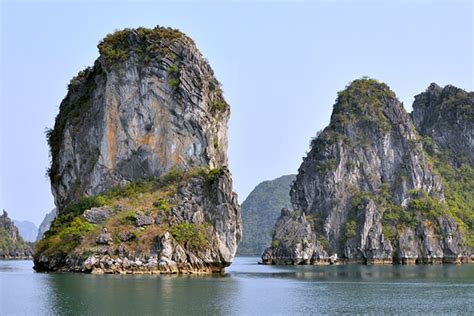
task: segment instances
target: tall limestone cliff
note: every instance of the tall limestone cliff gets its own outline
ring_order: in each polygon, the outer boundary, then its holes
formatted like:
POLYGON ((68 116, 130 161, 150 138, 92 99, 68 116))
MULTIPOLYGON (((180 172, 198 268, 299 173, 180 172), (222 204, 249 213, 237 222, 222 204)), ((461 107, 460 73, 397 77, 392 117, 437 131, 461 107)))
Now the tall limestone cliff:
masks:
POLYGON ((243 238, 239 246, 237 254, 244 255, 259 256, 271 243, 271 233, 276 220, 280 214, 280 210, 285 207, 291 207, 289 193, 291 185, 295 179, 296 175, 286 175, 269 181, 264 181, 256 186, 241 205, 242 217, 244 232, 243 238))
POLYGON ((456 220, 449 211, 441 179, 423 148, 422 142, 410 117, 389 87, 374 80, 365 78, 354 81, 343 91, 338 94, 329 126, 312 141, 311 150, 304 159, 290 193, 293 210, 283 209, 275 225, 272 246, 265 251, 262 257, 263 263, 292 264, 312 264, 336 262, 385 263, 400 262, 404 263, 419 262, 458 262, 469 259, 469 250, 456 220))
POLYGON ((71 80, 68 93, 62 103, 54 128, 49 132, 52 160, 50 175, 55 202, 60 213, 69 202, 85 195, 95 195, 113 187, 125 184, 136 179, 160 176, 174 168, 187 168, 199 166, 219 167, 227 164, 227 126, 230 110, 222 95, 219 83, 214 77, 213 71, 196 47, 192 40, 177 30, 158 27, 152 30, 143 28, 119 31, 109 35, 98 45, 100 56, 92 68, 87 68, 71 80))
POLYGON ((8 217, 8 213, 3 209, 3 213, 0 217, 0 259, 32 259, 32 250, 30 245, 26 243, 20 235, 18 229, 15 225, 13 221, 8 217))
POLYGON ((54 127, 48 134, 52 160, 49 172, 58 215, 35 249, 35 268, 39 270, 151 273, 208 272, 221 271, 231 263, 241 237, 241 224, 240 211, 227 166, 227 126, 230 110, 211 68, 189 37, 174 29, 158 27, 152 29, 141 28, 118 31, 105 37, 98 46, 100 54, 93 67, 80 72, 70 83, 68 94, 62 102, 54 127))

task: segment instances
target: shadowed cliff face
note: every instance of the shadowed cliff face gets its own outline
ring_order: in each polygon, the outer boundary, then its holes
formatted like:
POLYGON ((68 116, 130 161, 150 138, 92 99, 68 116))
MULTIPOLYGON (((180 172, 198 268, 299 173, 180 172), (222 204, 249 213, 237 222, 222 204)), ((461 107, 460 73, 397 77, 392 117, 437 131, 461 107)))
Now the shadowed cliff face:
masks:
POLYGON ((158 28, 154 30, 142 29, 120 31, 106 37, 99 45, 100 56, 93 67, 83 71, 70 82, 68 94, 60 106, 60 112, 49 138, 52 156, 51 176, 53 193, 59 212, 69 203, 78 197, 98 194, 117 185, 123 185, 137 179, 161 176, 173 168, 185 168, 201 166, 217 167, 227 165, 227 126, 230 110, 222 95, 218 81, 214 78, 212 70, 190 39, 178 31, 164 28, 158 28))
POLYGON ((231 263, 242 235, 240 210, 227 166, 227 125, 231 110, 223 97, 219 82, 214 78, 213 71, 197 49, 193 41, 177 30, 157 27, 153 29, 126 29, 108 35, 98 46, 100 54, 93 67, 80 72, 70 83, 68 94, 61 104, 54 128, 47 133, 51 149, 52 163, 49 172, 58 213, 50 228, 36 246, 35 269, 39 271, 78 271, 104 273, 148 273, 219 272, 231 263))
POLYGON ((430 137, 433 143, 428 150, 431 151, 438 149, 431 146, 435 145, 440 150, 444 151, 451 164, 455 167, 460 167, 464 162, 474 167, 474 93, 465 91, 450 85, 442 88, 434 83, 428 87, 426 91, 416 96, 413 105, 413 109, 412 118, 417 129, 421 135, 430 137))
POLYGON ((264 251, 263 260, 267 263, 322 263, 341 259, 345 261, 360 262, 390 263, 394 261, 420 261, 429 262, 447 260, 455 261, 466 254, 461 235, 453 219, 449 217, 443 189, 440 177, 435 173, 423 150, 423 145, 410 117, 388 86, 371 79, 362 79, 354 81, 338 95, 329 126, 312 142, 311 149, 301 165, 295 182, 291 190, 291 200, 294 211, 284 210, 276 224, 272 247, 264 251))

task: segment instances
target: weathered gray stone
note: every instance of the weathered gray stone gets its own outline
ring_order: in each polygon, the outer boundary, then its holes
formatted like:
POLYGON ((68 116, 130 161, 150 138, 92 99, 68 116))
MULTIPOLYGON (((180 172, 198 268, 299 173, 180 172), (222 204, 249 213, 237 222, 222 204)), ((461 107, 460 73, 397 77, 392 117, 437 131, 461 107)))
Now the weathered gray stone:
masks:
POLYGON ((85 219, 89 222, 93 224, 102 224, 112 215, 112 211, 107 207, 94 207, 90 209, 85 211, 83 215, 85 219))
POLYGON ((112 238, 111 234, 106 231, 108 230, 104 228, 102 232, 96 239, 96 243, 102 245, 107 245, 111 243, 113 239, 112 238))
POLYGON ((133 233, 129 231, 125 231, 120 234, 120 237, 121 241, 126 242, 134 239, 135 238, 135 234, 133 234, 133 233))
POLYGON ((146 226, 150 225, 154 223, 154 221, 152 217, 142 212, 137 212, 136 216, 136 225, 140 227, 142 226, 146 226))
POLYGON ((311 223, 307 221, 305 215, 300 212, 293 212, 287 208, 283 208, 280 217, 277 221, 274 231, 272 247, 266 249, 262 257, 263 262, 269 264, 311 264, 326 263, 330 260, 327 253, 323 248, 312 228, 311 223))
POLYGON ((352 260, 371 263, 392 263, 393 249, 390 240, 385 240, 382 232, 381 215, 373 200, 367 200, 369 201, 364 201, 360 208, 359 215, 357 219, 358 226, 356 235, 353 237, 348 239, 345 245, 343 258, 348 258, 352 260))

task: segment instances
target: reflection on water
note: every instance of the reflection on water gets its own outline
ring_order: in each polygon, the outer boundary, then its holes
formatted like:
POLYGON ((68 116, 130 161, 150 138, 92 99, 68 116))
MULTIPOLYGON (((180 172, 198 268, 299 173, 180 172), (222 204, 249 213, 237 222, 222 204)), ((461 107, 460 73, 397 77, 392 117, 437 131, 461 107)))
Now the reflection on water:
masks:
POLYGON ((317 266, 265 266, 256 264, 257 258, 236 258, 235 262, 223 276, 176 276, 53 274, 34 273, 31 269, 32 263, 27 261, 0 261, 0 314, 157 314, 249 314, 366 313, 389 313, 474 314, 474 265, 367 266, 363 265, 317 266))
POLYGON ((56 298, 56 313, 68 313, 72 311, 85 311, 96 314, 118 314, 136 311, 145 314, 160 312, 165 314, 190 313, 194 311, 202 313, 222 314, 227 312, 227 301, 231 302, 233 289, 236 285, 232 278, 200 277, 155 276, 141 275, 130 276, 116 275, 98 275, 61 274, 48 277, 46 286, 51 289, 56 298))

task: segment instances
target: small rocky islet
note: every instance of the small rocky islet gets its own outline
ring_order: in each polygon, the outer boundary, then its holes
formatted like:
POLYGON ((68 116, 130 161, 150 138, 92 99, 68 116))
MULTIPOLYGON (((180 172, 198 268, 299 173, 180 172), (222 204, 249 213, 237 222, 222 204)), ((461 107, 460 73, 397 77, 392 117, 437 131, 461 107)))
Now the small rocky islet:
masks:
MULTIPOLYGON (((36 271, 60 271, 106 273, 219 273, 231 264, 243 235, 241 213, 227 161, 227 126, 230 115, 230 107, 211 68, 190 38, 177 30, 158 26, 154 28, 125 29, 106 36, 98 45, 100 55, 93 66, 82 71, 71 80, 53 128, 47 132, 51 155, 49 174, 56 207, 53 221, 34 248, 34 267, 36 271)), ((411 263, 470 262, 473 242, 473 168, 472 164, 473 114, 473 94, 451 86, 442 88, 434 84, 416 98, 412 115, 408 114, 388 86, 373 79, 363 78, 354 81, 338 95, 329 126, 316 137, 296 176, 283 177, 268 190, 279 193, 279 201, 262 203, 256 193, 244 218, 262 220, 264 233, 253 232, 244 242, 245 250, 253 253, 271 240, 265 234, 276 217, 270 247, 263 252, 262 263, 271 264, 383 263, 411 263), (285 206, 278 217, 276 207, 285 206)), ((272 197, 267 193, 260 195, 267 200, 272 197)))

